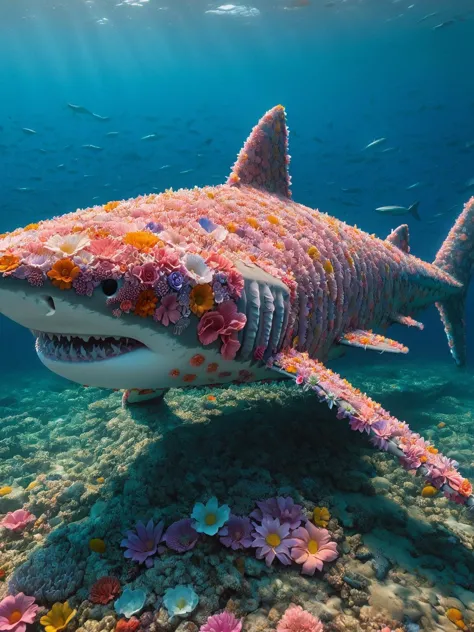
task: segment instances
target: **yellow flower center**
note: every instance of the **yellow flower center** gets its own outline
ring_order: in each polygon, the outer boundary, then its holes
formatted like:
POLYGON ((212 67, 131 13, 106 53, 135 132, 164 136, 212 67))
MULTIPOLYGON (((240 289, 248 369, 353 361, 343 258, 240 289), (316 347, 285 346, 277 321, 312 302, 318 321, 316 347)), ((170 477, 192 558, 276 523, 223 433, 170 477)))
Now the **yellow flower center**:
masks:
POLYGON ((18 610, 14 610, 11 614, 8 619, 10 625, 18 623, 21 620, 22 616, 22 612, 18 610))
POLYGON ((319 548, 318 544, 316 540, 310 540, 308 543, 308 552, 313 555, 317 553, 319 548))
POLYGON ((216 515, 212 513, 210 513, 206 515, 205 520, 206 525, 208 525, 210 526, 215 524, 216 522, 216 515))
POLYGON ((266 536, 266 543, 273 548, 279 546, 281 542, 281 539, 278 534, 274 533, 270 533, 270 534, 266 536))
POLYGON ((176 601, 176 607, 179 609, 183 609, 186 607, 187 603, 185 598, 181 598, 176 601))
POLYGON ((61 245, 61 251, 67 254, 73 254, 74 249, 72 245, 72 244, 65 243, 61 245))

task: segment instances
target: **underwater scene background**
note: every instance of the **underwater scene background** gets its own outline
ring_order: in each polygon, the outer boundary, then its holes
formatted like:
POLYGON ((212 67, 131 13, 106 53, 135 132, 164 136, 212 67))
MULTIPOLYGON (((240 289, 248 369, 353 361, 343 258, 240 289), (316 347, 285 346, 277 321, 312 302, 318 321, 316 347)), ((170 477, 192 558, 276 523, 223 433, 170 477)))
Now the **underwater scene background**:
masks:
MULTIPOLYGON (((123 408, 120 393, 79 386, 49 373, 38 360, 30 333, 0 315, 0 630, 159 632, 277 631, 308 632, 474 629, 474 532, 469 511, 450 502, 433 487, 402 469, 394 457, 379 452, 311 394, 286 383, 232 385, 225 389, 170 390, 162 404, 123 408), (303 568, 298 556, 256 560, 254 545, 266 515, 291 529, 315 530, 314 568, 303 568), (209 512, 221 530, 209 528, 209 512)), ((153 192, 224 183, 240 148, 261 114, 281 102, 288 115, 293 199, 383 238, 401 223, 409 223, 411 252, 430 263, 474 189, 474 84, 472 80, 473 3, 442 0, 261 0, 245 6, 195 0, 51 1, 5 0, 0 7, 0 233, 93 205, 153 192), (420 219, 374 212, 379 206, 409 206, 418 200, 420 219)), ((434 307, 423 314, 424 331, 395 328, 389 334, 411 349, 408 357, 353 349, 329 365, 458 463, 465 477, 473 478, 474 375, 469 365, 461 370, 453 364, 438 313, 434 307)), ((474 356, 474 343, 469 334, 473 313, 471 295, 467 304, 468 360, 474 356)))

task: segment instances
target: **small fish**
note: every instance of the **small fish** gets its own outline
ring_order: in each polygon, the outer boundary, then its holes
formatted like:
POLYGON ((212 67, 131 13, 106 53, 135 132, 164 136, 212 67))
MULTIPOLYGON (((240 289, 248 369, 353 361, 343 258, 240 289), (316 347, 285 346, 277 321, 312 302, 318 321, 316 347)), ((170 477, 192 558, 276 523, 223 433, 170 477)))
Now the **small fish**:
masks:
POLYGON ((382 148, 381 153, 391 153, 397 150, 397 148, 393 147, 389 147, 387 148, 383 149, 382 148))
POLYGON ((22 128, 22 130, 25 134, 30 135, 35 135, 37 132, 34 130, 30 128, 22 128))
POLYGON ((17 187, 16 190, 20 192, 33 192, 34 190, 33 188, 27 187, 17 187))
POLYGON ((167 164, 164 165, 159 168, 159 170, 163 170, 168 168, 171 166, 167 164))
POLYGON ((67 106, 75 112, 78 113, 88 114, 90 115, 93 113, 90 111, 86 108, 82 106, 69 103, 67 103, 67 106))
POLYGON ((361 189, 357 187, 346 187, 348 188, 341 187, 341 191, 347 193, 357 193, 361 192, 361 189))
POLYGON ((98 115, 100 114, 94 113, 92 111, 91 115, 95 118, 102 121, 106 121, 110 120, 110 117, 104 116, 98 115))
POLYGON ((417 23, 421 23, 429 19, 438 15, 438 12, 434 12, 427 14, 419 19, 417 23))
POLYGON ((386 138, 384 136, 373 141, 364 147, 363 150, 366 150, 370 148, 375 147, 385 142, 386 140, 386 138))
POLYGON ((111 137, 119 135, 120 132, 115 131, 111 131, 106 134, 106 136, 111 137))
POLYGON ((142 141, 147 141, 156 140, 158 139, 158 135, 154 133, 153 134, 149 134, 142 137, 141 138, 142 141))
POLYGON ((85 144, 81 147, 88 149, 96 151, 101 151, 103 148, 99 146, 91 144, 85 144))
POLYGON ((454 19, 450 19, 443 22, 432 27, 432 30, 439 30, 447 27, 450 26, 455 23, 455 20, 454 19))
POLYGON ((413 215, 414 218, 420 221, 421 219, 418 212, 419 202, 416 202, 409 207, 397 206, 396 205, 379 207, 374 210, 377 212, 383 214, 395 216, 399 216, 409 214, 413 215))
POLYGON ((421 187, 421 182, 416 182, 406 187, 406 190, 411 190, 419 187, 420 185, 421 187))
POLYGON ((182 174, 186 174, 191 172, 195 170, 193 169, 189 169, 181 171, 178 173, 182 174))

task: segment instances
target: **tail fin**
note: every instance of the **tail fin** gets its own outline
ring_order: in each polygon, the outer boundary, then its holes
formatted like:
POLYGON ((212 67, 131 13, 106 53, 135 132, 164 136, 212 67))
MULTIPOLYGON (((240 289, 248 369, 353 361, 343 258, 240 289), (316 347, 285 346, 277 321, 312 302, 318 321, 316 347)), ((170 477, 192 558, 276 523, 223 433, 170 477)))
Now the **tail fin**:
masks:
POLYGON ((418 201, 408 207, 408 211, 413 215, 413 217, 419 221, 421 221, 421 218, 418 212, 419 203, 418 201))
POLYGON ((463 287, 460 292, 436 304, 443 322, 451 353, 456 362, 460 366, 466 363, 466 349, 465 322, 464 318, 466 298, 474 262, 474 196, 465 205, 463 211, 450 231, 436 257, 434 264, 463 284, 463 287))

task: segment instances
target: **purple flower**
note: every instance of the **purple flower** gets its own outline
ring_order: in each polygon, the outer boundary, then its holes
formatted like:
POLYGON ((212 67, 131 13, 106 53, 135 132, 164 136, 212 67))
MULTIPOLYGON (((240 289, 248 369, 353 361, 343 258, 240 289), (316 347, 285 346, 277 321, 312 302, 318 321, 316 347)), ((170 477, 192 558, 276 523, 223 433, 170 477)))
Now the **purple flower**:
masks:
POLYGON ((162 224, 153 222, 149 222, 146 226, 145 228, 154 233, 160 233, 163 229, 164 228, 162 224))
POLYGON ((168 283, 173 290, 179 291, 182 287, 184 278, 182 274, 177 271, 175 271, 168 275, 168 283))
POLYGON ((281 524, 277 518, 273 519, 264 516, 262 524, 255 527, 254 538, 252 546, 257 548, 256 555, 257 559, 265 559, 266 565, 270 567, 275 557, 283 564, 290 565, 291 563, 290 546, 293 541, 289 536, 290 532, 290 525, 287 523, 281 524))
POLYGON ((199 537, 199 535, 192 526, 192 520, 187 518, 172 523, 165 533, 163 540, 170 549, 181 553, 192 549, 195 545, 199 537))
POLYGON ((232 515, 226 525, 221 528, 218 533, 220 541, 223 545, 234 550, 249 548, 252 544, 253 540, 252 535, 252 523, 248 517, 241 517, 232 515))
POLYGON ((39 287, 43 285, 44 283, 44 275, 40 268, 34 268, 28 273, 27 278, 28 283, 33 286, 39 287))
POLYGON ((168 281, 167 280, 165 276, 161 276, 155 286, 155 293, 160 297, 164 297, 169 291, 168 281))
POLYGON ((291 497, 278 497, 256 502, 258 507, 249 516, 258 522, 263 522, 263 518, 277 518, 282 523, 288 524, 290 529, 294 529, 299 527, 304 518, 303 509, 301 505, 296 505, 291 497))
POLYGON ((98 286, 99 282, 94 279, 93 273, 89 270, 85 271, 82 271, 74 280, 72 284, 75 290, 78 295, 87 296, 92 296, 94 289, 98 286))
POLYGON ((153 565, 152 557, 157 553, 163 553, 164 547, 158 545, 162 541, 162 537, 164 525, 163 521, 159 522, 155 527, 153 520, 150 520, 146 526, 141 521, 136 524, 136 531, 128 530, 126 533, 126 538, 119 544, 127 549, 124 554, 125 557, 141 563, 145 563, 148 569, 153 565))

